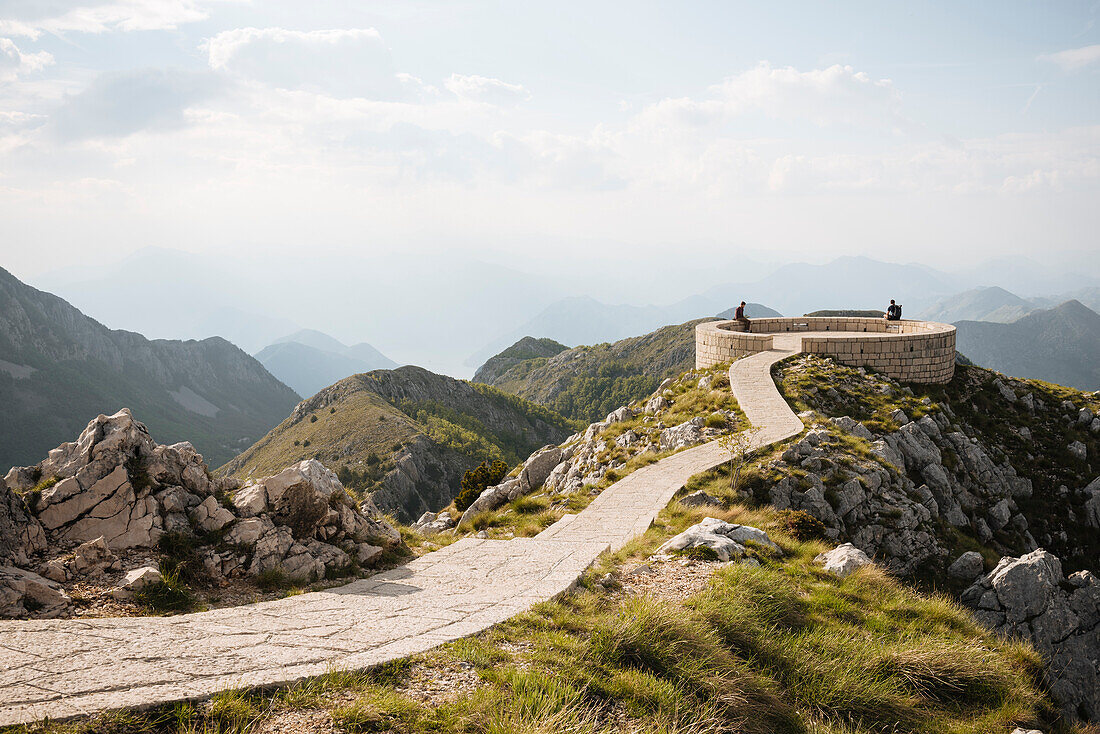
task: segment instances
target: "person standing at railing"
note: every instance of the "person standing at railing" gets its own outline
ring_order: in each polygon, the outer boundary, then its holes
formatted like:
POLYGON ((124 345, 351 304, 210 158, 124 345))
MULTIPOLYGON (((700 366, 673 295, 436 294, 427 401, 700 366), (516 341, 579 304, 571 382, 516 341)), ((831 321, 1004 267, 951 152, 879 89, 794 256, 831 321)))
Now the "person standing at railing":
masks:
POLYGON ((896 304, 895 300, 891 299, 890 304, 884 316, 885 319, 889 321, 901 321, 902 307, 896 304))

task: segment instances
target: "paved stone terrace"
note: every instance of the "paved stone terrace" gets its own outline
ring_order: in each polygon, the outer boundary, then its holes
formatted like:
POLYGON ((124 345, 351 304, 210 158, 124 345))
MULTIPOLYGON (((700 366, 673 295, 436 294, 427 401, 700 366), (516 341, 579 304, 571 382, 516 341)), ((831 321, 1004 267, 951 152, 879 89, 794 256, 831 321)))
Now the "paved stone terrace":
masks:
MULTIPOLYGON (((618 548, 648 528, 654 518, 690 477, 727 461, 729 457, 715 441, 674 455, 636 471, 608 488, 577 516, 567 516, 534 538, 503 540, 464 539, 400 567, 341 587, 252 605, 170 617, 0 622, 0 725, 78 716, 109 708, 138 707, 204 697, 229 688, 290 683, 336 669, 359 669, 411 655, 483 630, 569 589, 602 552, 618 548)), ((769 374, 772 364, 798 350, 797 338, 776 337, 776 348, 736 362, 730 372, 732 390, 750 420, 762 429, 755 438, 759 447, 798 434, 804 427, 780 396, 769 374)))
POLYGON ((701 323, 696 328, 696 368, 703 368, 765 350, 789 348, 793 343, 796 350, 830 357, 840 364, 868 367, 898 380, 919 383, 947 383, 954 374, 956 331, 955 326, 933 322, 906 320, 888 322, 883 319, 850 317, 753 318, 750 332, 743 331, 743 325, 733 321, 716 321, 701 323))

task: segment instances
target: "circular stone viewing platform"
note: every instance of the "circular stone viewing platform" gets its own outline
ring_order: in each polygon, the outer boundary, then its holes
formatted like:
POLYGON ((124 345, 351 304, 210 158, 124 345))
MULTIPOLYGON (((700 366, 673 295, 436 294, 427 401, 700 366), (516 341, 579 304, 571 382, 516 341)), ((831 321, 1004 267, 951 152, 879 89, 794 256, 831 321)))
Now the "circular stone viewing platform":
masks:
POLYGON ((880 318, 836 317, 751 318, 749 330, 739 321, 715 321, 699 324, 696 329, 696 368, 703 368, 781 346, 785 348, 800 347, 801 352, 826 356, 843 365, 869 368, 900 381, 918 383, 946 383, 953 377, 955 361, 956 329, 952 325, 933 322, 909 320, 890 321, 880 318))

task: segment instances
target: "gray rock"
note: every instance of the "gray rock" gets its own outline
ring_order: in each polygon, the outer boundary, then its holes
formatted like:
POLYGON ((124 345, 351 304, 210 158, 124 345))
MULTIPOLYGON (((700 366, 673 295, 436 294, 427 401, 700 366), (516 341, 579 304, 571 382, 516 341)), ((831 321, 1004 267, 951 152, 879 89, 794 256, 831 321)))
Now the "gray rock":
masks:
POLYGON ((697 547, 706 547, 711 549, 720 561, 725 562, 745 555, 745 543, 753 542, 776 551, 780 550, 770 539, 764 531, 752 527, 728 523, 715 518, 704 518, 702 521, 673 537, 658 549, 658 553, 684 550, 697 547))
POLYGON ((814 560, 815 564, 823 565, 825 571, 833 574, 842 579, 850 575, 863 566, 872 564, 871 559, 861 550, 850 543, 846 543, 827 552, 819 554, 814 560))
POLYGON ((1011 518, 1011 507, 1008 499, 1002 499, 991 508, 988 513, 989 523, 990 528, 994 531, 998 531, 1004 528, 1009 522, 1011 518))
POLYGON ((72 575, 92 575, 100 573, 119 562, 117 557, 108 546, 105 540, 102 536, 93 540, 85 542, 76 548, 68 567, 72 575))
POLYGON ((1014 391, 1000 379, 998 378, 993 381, 993 385, 1001 395, 1004 400, 1010 403, 1015 403, 1018 399, 1014 391))
POLYGON ((623 406, 608 414, 604 422, 608 425, 629 420, 634 417, 635 413, 629 406, 623 406))
POLYGON ((980 575, 984 569, 984 562, 981 554, 975 551, 968 551, 959 556, 947 569, 948 575, 953 578, 959 579, 965 581, 972 581, 980 575))
POLYGON ((195 525, 205 532, 212 532, 220 530, 236 519, 234 514, 220 505, 213 495, 207 497, 191 511, 190 518, 195 525))
POLYGON ((266 533, 274 529, 274 525, 270 519, 266 517, 257 517, 243 518, 231 527, 223 538, 228 544, 244 547, 252 547, 266 533))
POLYGON ((696 445, 704 440, 703 433, 704 419, 698 416, 678 425, 664 429, 661 433, 659 441, 662 451, 675 450, 696 445))
POLYGON ((128 600, 133 598, 136 593, 162 581, 163 577, 158 568, 150 565, 129 571, 123 578, 118 587, 111 592, 112 597, 118 600, 128 600))
POLYGON ((1100 604, 1100 582, 1089 572, 1079 572, 1063 579, 1060 559, 1041 549, 1018 558, 1004 557, 993 572, 980 578, 962 594, 962 602, 979 610, 975 616, 1003 636, 1022 638, 1032 643, 1048 662, 1047 676, 1052 696, 1061 704, 1063 716, 1072 721, 1081 716, 1089 720, 1100 718, 1100 604))
POLYGON ((872 440, 873 436, 869 430, 861 423, 847 416, 843 416, 830 419, 831 423, 846 432, 868 441, 872 440))
POLYGON ((33 615, 38 618, 53 618, 67 616, 71 611, 72 601, 58 583, 28 571, 11 566, 0 566, 0 618, 19 618, 33 615))
POLYGON ((4 480, 0 480, 0 563, 12 562, 24 565, 29 564, 29 557, 46 549, 47 540, 42 526, 28 509, 23 498, 10 489, 4 480))
POLYGON ((656 414, 671 406, 671 402, 665 398, 659 395, 658 395, 651 398, 645 405, 644 412, 649 415, 656 414))
POLYGON ((1087 458, 1087 447, 1082 441, 1074 441, 1067 446, 1067 449, 1070 454, 1081 461, 1085 461, 1087 458))
POLYGON ((713 507, 724 506, 722 500, 709 494, 702 490, 700 490, 680 498, 679 502, 686 507, 713 507))

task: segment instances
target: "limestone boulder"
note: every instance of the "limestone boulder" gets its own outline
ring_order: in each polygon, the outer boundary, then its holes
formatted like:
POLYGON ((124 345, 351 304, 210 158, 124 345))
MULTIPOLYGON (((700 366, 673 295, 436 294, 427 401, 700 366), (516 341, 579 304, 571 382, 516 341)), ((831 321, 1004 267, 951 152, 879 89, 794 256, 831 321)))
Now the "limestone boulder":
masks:
POLYGON ((700 490, 680 498, 679 503, 687 507, 719 507, 724 505, 722 500, 702 490, 700 490))
POLYGON ((654 415, 666 409, 672 405, 671 401, 660 395, 656 395, 646 402, 644 408, 644 412, 648 415, 654 415))
POLYGON ((109 569, 120 568, 118 558, 111 550, 104 537, 100 537, 83 543, 75 549, 73 556, 68 565, 70 572, 74 576, 98 575, 109 569))
POLYGON ((229 529, 224 538, 226 543, 247 548, 254 546, 259 539, 268 532, 274 529, 274 525, 268 517, 253 517, 241 519, 229 529))
POLYGON ((629 406, 623 406, 608 414, 604 422, 608 425, 629 420, 634 417, 635 413, 629 406))
POLYGON ((212 532, 220 530, 235 520, 236 516, 226 508, 221 505, 214 496, 210 495, 190 511, 190 518, 196 527, 205 532, 212 532))
POLYGON ((59 584, 36 574, 13 566, 0 566, 0 618, 19 618, 31 616, 38 618, 55 618, 70 615, 72 608, 72 601, 59 584))
POLYGON ((133 599, 135 594, 163 581, 163 576, 156 566, 148 565, 127 572, 121 581, 118 587, 111 591, 112 597, 120 601, 133 599))
POLYGON ((969 582, 977 578, 984 571, 984 562, 981 554, 975 551, 969 551, 960 555, 947 569, 948 575, 953 578, 969 582))
POLYGON ((662 451, 675 450, 692 446, 704 442, 704 419, 698 416, 680 424, 661 430, 659 441, 662 451))
POLYGON ((869 441, 873 439, 872 433, 861 423, 848 416, 843 416, 830 419, 830 422, 838 428, 843 431, 869 441))
POLYGON ((725 562, 745 555, 746 543, 752 542, 778 552, 779 548, 770 539, 764 531, 753 527, 733 524, 714 518, 704 518, 702 521, 675 536, 660 547, 658 553, 687 550, 692 548, 705 547, 713 551, 718 560, 725 562))
POLYGON ((872 560, 861 550, 851 543, 845 543, 827 552, 819 554, 814 560, 815 564, 823 565, 825 571, 843 579, 850 575, 863 566, 872 564, 872 560))

